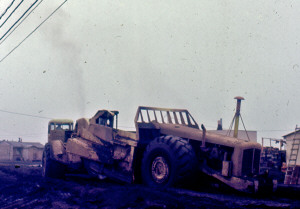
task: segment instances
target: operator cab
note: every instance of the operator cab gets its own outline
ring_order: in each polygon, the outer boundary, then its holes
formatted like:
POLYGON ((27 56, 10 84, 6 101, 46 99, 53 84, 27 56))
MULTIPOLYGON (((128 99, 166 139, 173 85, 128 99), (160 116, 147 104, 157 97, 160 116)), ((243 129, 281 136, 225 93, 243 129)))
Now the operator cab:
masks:
POLYGON ((66 142, 68 138, 70 138, 73 132, 73 121, 69 119, 54 119, 48 122, 48 142, 52 141, 53 140, 62 140, 60 141, 66 142))
POLYGON ((118 114, 120 112, 116 111, 100 110, 99 110, 95 115, 94 117, 90 119, 90 123, 92 124, 96 124, 112 128, 114 128, 114 121, 116 115, 115 129, 116 128, 117 130, 117 126, 118 114))

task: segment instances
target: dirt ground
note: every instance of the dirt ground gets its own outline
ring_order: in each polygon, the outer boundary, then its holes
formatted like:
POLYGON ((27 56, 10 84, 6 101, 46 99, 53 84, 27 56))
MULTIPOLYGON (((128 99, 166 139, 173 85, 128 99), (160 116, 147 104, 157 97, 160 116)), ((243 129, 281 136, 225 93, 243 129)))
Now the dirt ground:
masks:
POLYGON ((220 192, 218 188, 203 188, 197 191, 193 190, 175 188, 160 190, 155 190, 142 185, 132 184, 124 184, 106 180, 99 180, 69 177, 64 180, 56 179, 45 179, 41 177, 41 168, 22 165, 18 168, 12 165, 0 165, 0 208, 98 208, 300 208, 300 200, 295 197, 278 197, 280 196, 257 197, 236 193, 228 193, 220 192))

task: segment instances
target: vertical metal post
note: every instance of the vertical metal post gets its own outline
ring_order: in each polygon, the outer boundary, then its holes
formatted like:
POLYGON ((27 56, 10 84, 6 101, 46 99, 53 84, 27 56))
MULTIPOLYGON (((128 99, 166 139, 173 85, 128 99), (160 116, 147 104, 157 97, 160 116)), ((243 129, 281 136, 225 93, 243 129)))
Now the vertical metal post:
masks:
POLYGON ((272 139, 270 139, 270 147, 273 147, 271 145, 272 139))
POLYGON ((280 152, 282 150, 283 142, 282 138, 281 140, 280 138, 280 152))
POLYGON ((118 113, 116 116, 116 129, 118 129, 118 113))
POLYGON ((241 101, 241 100, 245 100, 244 99, 243 97, 234 97, 236 98, 233 98, 237 100, 237 104, 235 116, 235 120, 234 133, 234 137, 237 138, 238 134, 239 119, 240 115, 241 101))

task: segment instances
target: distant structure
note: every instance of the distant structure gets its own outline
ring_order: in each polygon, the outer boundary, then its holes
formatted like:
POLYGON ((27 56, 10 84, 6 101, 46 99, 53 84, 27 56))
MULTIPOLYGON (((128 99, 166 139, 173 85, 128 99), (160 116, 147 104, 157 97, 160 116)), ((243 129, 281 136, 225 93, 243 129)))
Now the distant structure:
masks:
MULTIPOLYGON (((257 142, 257 131, 252 131, 238 130, 237 133, 237 138, 242 139, 248 141, 257 142)), ((224 130, 222 124, 222 118, 219 120, 218 121, 217 130, 207 130, 208 133, 213 133, 226 136, 229 136, 233 137, 234 135, 234 131, 232 130, 224 130)))
POLYGON ((7 140, 0 141, 0 161, 19 161, 32 162, 41 161, 42 159, 43 151, 44 147, 45 146, 40 143, 32 142, 22 142, 21 138, 20 137, 18 142, 14 141, 5 141, 7 140))
POLYGON ((298 156, 299 150, 300 152, 300 146, 297 145, 300 140, 300 129, 296 128, 297 129, 293 132, 287 134, 282 137, 286 140, 286 146, 287 158, 287 162, 291 161, 290 160, 291 154, 294 154, 296 158, 296 160, 293 164, 300 166, 300 153, 298 156), (293 145, 294 142, 297 146, 293 145), (296 150, 297 148, 298 150, 298 151, 296 150), (292 152, 293 149, 293 153, 290 152, 292 152), (297 154, 296 156, 295 154, 298 153, 297 154))
POLYGON ((219 121, 218 119, 218 123, 217 130, 223 130, 222 123, 222 117, 219 121))
POLYGON ((286 141, 286 150, 287 156, 286 154, 287 162, 287 168, 285 177, 284 182, 284 184, 296 184, 300 185, 300 159, 299 155, 300 145, 300 128, 296 125, 295 131, 283 136, 283 137, 286 141))

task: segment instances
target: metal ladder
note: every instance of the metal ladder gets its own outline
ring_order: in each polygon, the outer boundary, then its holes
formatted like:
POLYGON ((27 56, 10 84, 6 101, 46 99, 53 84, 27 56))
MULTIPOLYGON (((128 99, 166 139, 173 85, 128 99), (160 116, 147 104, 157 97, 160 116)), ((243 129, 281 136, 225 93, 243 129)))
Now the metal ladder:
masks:
POLYGON ((296 125, 295 132, 295 134, 293 140, 290 156, 288 166, 295 167, 296 165, 296 163, 298 155, 300 144, 300 138, 296 138, 296 136, 298 132, 296 131, 300 130, 300 127, 299 129, 296 125))
POLYGON ((296 183, 298 176, 298 172, 297 174, 295 167, 296 169, 296 164, 299 152, 300 142, 300 138, 296 138, 297 135, 300 128, 299 129, 296 125, 295 132, 295 134, 294 134, 292 146, 289 160, 288 165, 287 171, 286 172, 286 176, 285 180, 287 184, 296 184, 296 183), (295 178, 292 177, 296 176, 295 177, 295 178))

